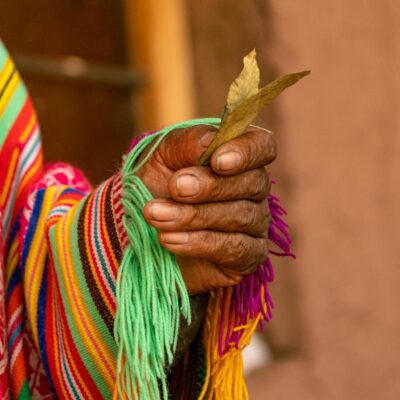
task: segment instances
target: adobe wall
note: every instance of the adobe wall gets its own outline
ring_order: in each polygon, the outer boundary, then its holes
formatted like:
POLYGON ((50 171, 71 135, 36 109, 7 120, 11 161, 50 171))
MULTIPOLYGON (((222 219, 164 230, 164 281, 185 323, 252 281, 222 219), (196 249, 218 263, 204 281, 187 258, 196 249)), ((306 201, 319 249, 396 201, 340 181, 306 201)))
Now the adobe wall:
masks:
POLYGON ((302 308, 305 326, 306 350, 304 355, 277 364, 252 376, 249 381, 253 399, 371 399, 398 399, 400 395, 400 289, 399 239, 400 235, 400 29, 400 3, 394 0, 370 1, 271 0, 271 16, 273 23, 274 39, 269 55, 283 72, 306 68, 312 69, 312 75, 299 88, 287 92, 279 101, 280 122, 279 133, 283 139, 279 163, 284 164, 292 179, 291 195, 288 199, 292 225, 295 226, 302 308))

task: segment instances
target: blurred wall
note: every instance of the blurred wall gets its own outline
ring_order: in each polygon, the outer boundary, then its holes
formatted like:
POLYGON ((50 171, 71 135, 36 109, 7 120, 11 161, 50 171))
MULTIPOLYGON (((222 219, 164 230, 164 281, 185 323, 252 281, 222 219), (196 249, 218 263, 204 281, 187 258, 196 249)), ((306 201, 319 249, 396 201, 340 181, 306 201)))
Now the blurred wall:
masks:
POLYGON ((0 0, 0 36, 16 61, 18 67, 27 85, 39 116, 44 145, 44 153, 46 161, 64 160, 84 169, 86 174, 94 183, 98 183, 114 173, 120 164, 121 156, 129 144, 135 124, 132 116, 130 103, 133 84, 127 71, 128 56, 126 49, 123 0, 0 0))
POLYGON ((302 399, 400 399, 400 319, 398 309, 400 302, 400 264, 398 259, 400 230, 400 78, 400 4, 397 0, 366 1, 270 0, 274 39, 268 54, 284 72, 306 67, 312 69, 312 75, 301 87, 282 96, 278 104, 282 118, 278 134, 283 136, 279 162, 291 173, 293 187, 289 201, 291 221, 297 232, 298 267, 301 271, 300 280, 307 349, 305 355, 276 365, 253 376, 249 381, 253 399, 289 399, 294 397, 302 399))

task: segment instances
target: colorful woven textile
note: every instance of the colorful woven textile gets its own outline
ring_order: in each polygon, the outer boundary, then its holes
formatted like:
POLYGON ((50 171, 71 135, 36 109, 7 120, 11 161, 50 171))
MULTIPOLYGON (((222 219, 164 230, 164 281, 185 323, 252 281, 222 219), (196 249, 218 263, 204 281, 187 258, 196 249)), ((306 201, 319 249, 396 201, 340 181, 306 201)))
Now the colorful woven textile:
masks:
MULTIPOLYGON (((114 337, 114 321, 116 313, 116 285, 119 268, 129 241, 123 223, 122 184, 120 172, 93 190, 79 170, 63 163, 43 166, 39 126, 31 101, 10 57, 0 41, 0 399, 111 399, 116 393, 116 369, 118 349, 114 337)), ((211 293, 205 322, 199 334, 170 376, 170 389, 174 399, 243 399, 247 394, 242 375, 241 350, 250 340, 251 334, 261 321, 269 321, 272 305, 267 286, 273 277, 272 265, 269 259, 258 271, 234 288, 222 289, 211 293)), ((277 198, 270 196, 269 202, 273 220, 269 236, 282 250, 284 255, 290 255, 290 240, 286 233, 287 227, 281 218, 284 211, 280 206, 277 198)))
POLYGON ((113 322, 115 314, 115 285, 117 272, 122 253, 120 236, 122 211, 120 203, 121 186, 118 174, 92 191, 80 171, 62 163, 43 168, 39 129, 35 113, 25 88, 4 48, 0 45, 0 181, 1 250, 0 359, 0 399, 54 398, 77 399, 110 399, 114 390, 116 345, 113 336, 113 322))

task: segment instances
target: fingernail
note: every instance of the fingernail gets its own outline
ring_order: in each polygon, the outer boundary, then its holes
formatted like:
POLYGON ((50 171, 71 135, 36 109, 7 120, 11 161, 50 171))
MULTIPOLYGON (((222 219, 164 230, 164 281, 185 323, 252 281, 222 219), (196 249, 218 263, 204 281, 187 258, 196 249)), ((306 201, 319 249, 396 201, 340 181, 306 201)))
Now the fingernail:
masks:
POLYGON ((176 206, 170 204, 156 203, 152 203, 150 207, 150 213, 153 220, 164 221, 168 221, 176 219, 178 215, 178 211, 176 206))
POLYGON ((207 148, 210 144, 214 138, 215 136, 215 131, 211 131, 204 134, 199 141, 199 144, 203 147, 207 148))
POLYGON ((187 242, 188 242, 189 236, 187 232, 172 232, 170 233, 162 233, 161 235, 161 239, 165 242, 172 244, 183 244, 187 242))
POLYGON ((186 197, 193 196, 197 194, 200 190, 200 182, 198 178, 196 176, 192 175, 180 175, 177 179, 177 189, 179 196, 186 197))
POLYGON ((229 152, 221 154, 217 158, 217 168, 222 171, 234 169, 240 165, 242 161, 242 157, 241 153, 237 152, 229 152))

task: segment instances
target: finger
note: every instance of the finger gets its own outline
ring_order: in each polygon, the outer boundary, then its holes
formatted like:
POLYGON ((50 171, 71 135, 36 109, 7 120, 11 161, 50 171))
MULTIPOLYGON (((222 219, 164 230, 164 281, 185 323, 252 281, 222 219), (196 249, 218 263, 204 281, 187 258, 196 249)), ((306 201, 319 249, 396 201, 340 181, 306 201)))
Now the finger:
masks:
POLYGON ((266 201, 260 203, 246 200, 227 202, 208 203, 196 205, 178 203, 171 200, 152 200, 145 205, 144 210, 144 215, 147 222, 159 230, 167 232, 209 230, 228 232, 238 232, 247 234, 256 237, 267 237, 270 220, 269 210, 266 201))
POLYGON ((275 140, 271 132, 257 127, 251 127, 245 134, 220 146, 213 154, 211 161, 211 166, 214 171, 221 175, 231 175, 250 170, 255 168, 259 168, 271 163, 277 157, 277 149, 275 140))
POLYGON ((206 125, 198 125, 193 127, 182 129, 177 129, 171 132, 160 144, 156 151, 156 156, 160 157, 165 165, 172 170, 176 170, 195 165, 203 152, 205 151, 215 136, 216 128, 206 125))
POLYGON ((223 272, 229 275, 246 275, 254 271, 267 257, 268 239, 256 238, 240 233, 225 233, 213 231, 194 231, 192 232, 159 232, 159 239, 162 245, 168 250, 177 255, 194 258, 203 258, 216 264, 221 268, 223 272))
POLYGON ((209 291, 221 287, 225 287, 235 285, 241 281, 241 276, 236 275, 232 277, 225 274, 216 264, 206 260, 198 258, 192 258, 177 256, 177 261, 189 295, 208 292, 209 291))
POLYGON ((178 171, 171 177, 168 187, 170 196, 175 200, 184 203, 196 203, 226 201, 246 199, 256 201, 263 201, 267 196, 270 189, 270 179, 264 168, 259 168, 244 172, 240 174, 226 177, 215 174, 207 167, 190 167, 178 171))

